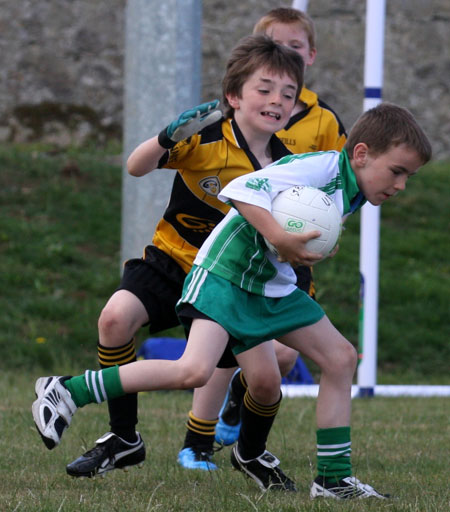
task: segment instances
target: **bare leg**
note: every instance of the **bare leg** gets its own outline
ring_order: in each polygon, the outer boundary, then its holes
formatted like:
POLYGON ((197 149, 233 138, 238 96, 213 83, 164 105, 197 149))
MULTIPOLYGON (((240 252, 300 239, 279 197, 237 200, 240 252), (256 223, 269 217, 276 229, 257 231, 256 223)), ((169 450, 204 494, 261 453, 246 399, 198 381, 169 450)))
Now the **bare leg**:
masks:
POLYGON ((143 360, 119 367, 121 381, 123 389, 126 393, 164 389, 188 389, 202 386, 208 381, 228 342, 228 333, 218 324, 210 320, 194 319, 185 351, 180 359, 176 361, 162 360, 143 360))
POLYGON ((216 368, 213 374, 205 386, 195 389, 194 392, 192 407, 192 413, 198 418, 206 420, 213 420, 217 418, 226 394, 229 382, 236 368, 216 368))
POLYGON ((297 330, 289 334, 279 338, 281 342, 297 350, 315 362, 320 368, 322 372, 316 411, 318 428, 329 428, 349 425, 351 412, 351 388, 353 376, 356 368, 357 356, 355 349, 339 332, 331 323, 328 318, 324 317, 318 323, 297 330))
POLYGON ((237 359, 244 373, 248 386, 248 390, 254 400, 263 405, 269 405, 279 400, 280 394, 281 377, 276 358, 273 343, 268 341, 238 355, 237 359))
POLYGON ((298 351, 295 350, 283 344, 276 340, 273 340, 274 348, 280 371, 282 377, 287 376, 294 366, 298 356, 298 351))
MULTIPOLYGON (((217 368, 206 385, 201 388, 195 388, 192 406, 192 411, 195 416, 207 420, 212 420, 217 418, 225 397, 230 380, 236 368, 226 368, 228 369, 217 368)), ((287 375, 294 365, 298 355, 297 351, 278 342, 279 341, 273 340, 274 347, 276 356, 282 377, 287 375)))
MULTIPOLYGON (((208 452, 212 454, 214 438, 214 428, 226 391, 229 380, 234 368, 230 369, 216 369, 213 376, 204 387, 195 390, 192 412, 189 414, 185 439, 183 447, 179 454, 179 463, 188 469, 216 469, 210 458, 206 459, 208 452)), ((248 368, 254 399, 260 406, 273 404, 279 401, 280 395, 279 387, 281 379, 272 343, 267 342, 250 350, 250 357, 247 352, 238 356, 239 361, 248 368), (253 364, 258 369, 251 369, 253 364)), ((248 439, 255 439, 252 429, 257 428, 256 435, 262 438, 260 445, 265 446, 265 431, 261 432, 260 423, 251 424, 248 439)), ((257 447, 257 456, 261 453, 257 447)))
POLYGON ((101 345, 107 347, 118 347, 123 345, 130 341, 141 326, 148 322, 148 314, 143 304, 135 295, 128 291, 124 290, 119 290, 113 294, 103 309, 98 321, 99 339, 101 345))

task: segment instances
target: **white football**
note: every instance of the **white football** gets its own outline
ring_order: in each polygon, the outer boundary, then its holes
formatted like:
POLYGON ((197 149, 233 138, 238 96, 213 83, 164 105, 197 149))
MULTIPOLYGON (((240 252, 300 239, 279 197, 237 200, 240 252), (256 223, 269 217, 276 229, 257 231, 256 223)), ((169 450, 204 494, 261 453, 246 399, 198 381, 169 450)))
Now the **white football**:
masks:
MULTIPOLYGON (((322 191, 316 188, 305 186, 294 186, 276 195, 272 203, 272 214, 275 219, 286 231, 294 233, 305 233, 316 230, 321 231, 321 236, 307 242, 306 247, 310 252, 321 254, 325 258, 330 254, 337 244, 341 233, 342 219, 339 211, 332 198, 322 191)), ((274 254, 278 255, 276 248, 265 239, 267 246, 274 254)))

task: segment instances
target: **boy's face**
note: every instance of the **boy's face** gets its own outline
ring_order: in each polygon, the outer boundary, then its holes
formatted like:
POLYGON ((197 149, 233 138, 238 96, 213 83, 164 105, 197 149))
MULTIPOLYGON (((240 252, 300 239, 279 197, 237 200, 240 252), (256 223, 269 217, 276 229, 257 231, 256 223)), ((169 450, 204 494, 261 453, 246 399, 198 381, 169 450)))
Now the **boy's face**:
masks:
POLYGON ((268 28, 266 35, 279 44, 289 47, 298 53, 303 59, 305 63, 305 67, 313 64, 316 54, 316 49, 310 47, 307 33, 296 23, 288 23, 288 24, 277 22, 273 22, 268 28))
POLYGON ((244 83, 240 96, 227 95, 227 99, 230 105, 234 110, 234 117, 239 126, 246 136, 260 133, 267 134, 272 134, 282 129, 287 124, 296 101, 296 95, 298 84, 286 74, 278 75, 265 68, 261 68, 255 71, 244 83), (248 132, 249 128, 253 133, 248 132))
POLYGON ((416 150, 404 144, 392 147, 387 152, 373 156, 370 155, 367 145, 363 143, 359 143, 354 147, 351 163, 355 173, 359 187, 368 201, 374 205, 379 205, 388 199, 406 188, 407 180, 412 176, 418 172, 419 168, 423 163, 416 150))

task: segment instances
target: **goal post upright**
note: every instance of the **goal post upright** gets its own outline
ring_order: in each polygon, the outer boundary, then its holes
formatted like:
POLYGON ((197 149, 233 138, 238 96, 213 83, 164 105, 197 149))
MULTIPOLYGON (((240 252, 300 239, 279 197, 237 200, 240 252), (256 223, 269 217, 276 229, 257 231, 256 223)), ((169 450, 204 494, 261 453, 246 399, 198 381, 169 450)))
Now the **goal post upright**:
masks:
POLYGON ((200 103, 201 93, 201 42, 202 0, 128 0, 125 9, 125 50, 122 197, 121 264, 127 259, 141 257, 143 248, 151 242, 155 228, 164 211, 169 198, 175 171, 165 169, 163 173, 157 171, 138 179, 128 174, 126 164, 129 154, 143 141, 155 135, 183 111, 200 103))

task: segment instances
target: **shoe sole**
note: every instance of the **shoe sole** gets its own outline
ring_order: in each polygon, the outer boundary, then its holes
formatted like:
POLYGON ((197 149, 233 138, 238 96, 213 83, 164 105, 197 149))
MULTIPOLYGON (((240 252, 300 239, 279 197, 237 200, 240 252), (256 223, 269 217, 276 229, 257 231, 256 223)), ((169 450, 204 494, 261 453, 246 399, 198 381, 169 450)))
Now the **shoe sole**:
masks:
POLYGON ((49 378, 46 377, 42 377, 36 380, 35 387, 35 393, 36 399, 32 405, 32 413, 35 426, 45 445, 50 451, 58 445, 54 440, 43 435, 42 430, 41 431, 42 426, 40 423, 39 407, 40 403, 38 401, 42 395, 45 390, 45 384, 49 378))
POLYGON ((215 471, 218 469, 217 464, 204 462, 202 466, 202 464, 196 465, 186 465, 179 460, 178 459, 178 463, 182 468, 190 470, 203 471, 207 471, 212 472, 210 471, 215 471))
POLYGON ((311 487, 310 492, 310 499, 315 499, 319 498, 326 499, 330 499, 338 501, 368 500, 375 499, 381 499, 385 500, 389 498, 389 496, 384 496, 378 493, 371 495, 352 495, 351 492, 345 497, 339 496, 336 494, 323 487, 318 485, 314 482, 311 487))
POLYGON ((67 474, 73 478, 89 478, 94 479, 97 477, 105 478, 108 473, 115 470, 121 470, 128 473, 130 469, 135 468, 141 469, 144 465, 144 461, 137 464, 130 465, 122 467, 117 467, 111 468, 101 472, 100 473, 96 471, 92 472, 80 473, 72 473, 66 469, 67 474))

